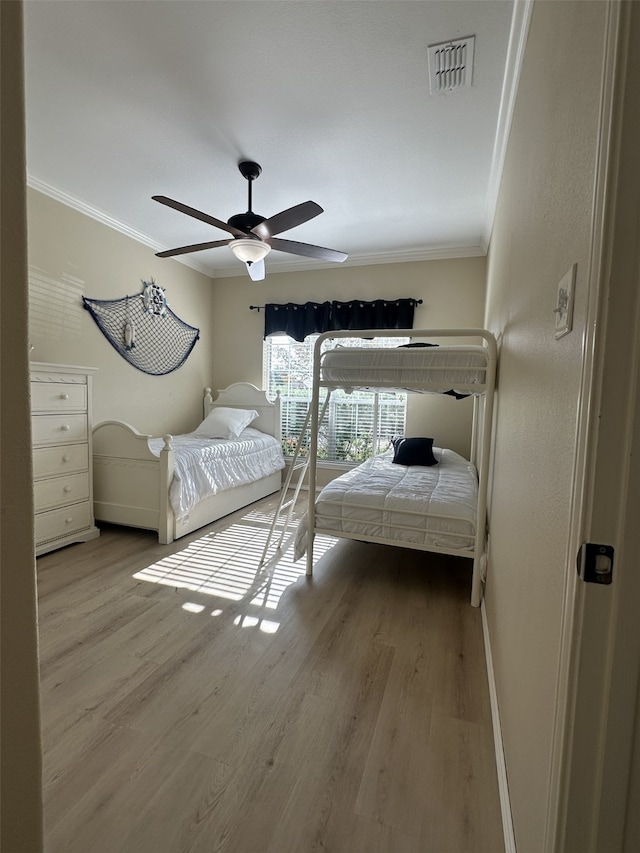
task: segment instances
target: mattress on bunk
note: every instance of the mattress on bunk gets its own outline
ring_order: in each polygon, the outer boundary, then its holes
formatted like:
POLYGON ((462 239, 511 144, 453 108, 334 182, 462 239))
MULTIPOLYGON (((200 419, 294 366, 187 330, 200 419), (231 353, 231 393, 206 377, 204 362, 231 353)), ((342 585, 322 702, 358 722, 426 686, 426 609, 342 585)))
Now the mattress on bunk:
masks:
MULTIPOLYGON (((174 475, 170 490, 170 500, 176 517, 181 517, 195 506, 200 500, 228 489, 259 480, 283 469, 285 465, 281 445, 276 438, 253 428, 246 428, 237 439, 207 439, 190 434, 174 436, 171 443, 174 452, 174 475)), ((164 439, 150 439, 148 443, 152 452, 158 457, 164 445, 164 439)))
MULTIPOLYGON (((316 502, 316 529, 366 539, 370 538, 383 539, 420 546, 473 551, 475 537, 478 490, 477 472, 474 465, 452 450, 433 448, 438 464, 428 467, 393 464, 393 451, 372 458, 329 483, 321 492, 316 502)), ((304 523, 295 549, 298 557, 306 550, 304 523)))
POLYGON ((483 346, 425 346, 385 348, 356 348, 339 346, 323 354, 321 373, 325 382, 356 387, 389 387, 400 390, 422 391, 426 382, 440 390, 462 390, 466 393, 474 393, 467 386, 484 385, 486 381, 487 351, 483 346))

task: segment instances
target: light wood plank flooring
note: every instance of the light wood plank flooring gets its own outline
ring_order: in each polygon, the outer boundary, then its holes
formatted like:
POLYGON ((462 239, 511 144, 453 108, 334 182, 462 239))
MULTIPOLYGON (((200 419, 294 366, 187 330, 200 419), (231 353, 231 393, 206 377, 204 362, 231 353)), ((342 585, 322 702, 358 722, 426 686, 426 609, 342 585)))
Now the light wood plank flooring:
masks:
POLYGON ((502 853, 503 847, 480 613, 469 605, 471 561, 351 541, 320 540, 313 579, 304 578, 305 560, 293 563, 290 549, 261 573, 256 571, 273 502, 268 499, 169 546, 159 546, 153 533, 105 526, 99 539, 45 555, 38 562, 45 787, 46 853, 308 853, 502 853))

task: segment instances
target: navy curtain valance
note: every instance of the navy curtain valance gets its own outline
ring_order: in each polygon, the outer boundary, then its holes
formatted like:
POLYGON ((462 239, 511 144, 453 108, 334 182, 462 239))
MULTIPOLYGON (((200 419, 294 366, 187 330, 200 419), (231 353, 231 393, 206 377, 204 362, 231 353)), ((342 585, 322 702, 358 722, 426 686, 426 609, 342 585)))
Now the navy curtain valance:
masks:
POLYGON ((372 301, 353 300, 348 302, 329 301, 321 303, 308 302, 303 304, 290 303, 265 305, 265 320, 264 337, 276 333, 283 333, 298 341, 303 341, 309 334, 318 334, 326 331, 374 329, 413 329, 414 310, 419 300, 407 298, 392 300, 379 299, 372 301))

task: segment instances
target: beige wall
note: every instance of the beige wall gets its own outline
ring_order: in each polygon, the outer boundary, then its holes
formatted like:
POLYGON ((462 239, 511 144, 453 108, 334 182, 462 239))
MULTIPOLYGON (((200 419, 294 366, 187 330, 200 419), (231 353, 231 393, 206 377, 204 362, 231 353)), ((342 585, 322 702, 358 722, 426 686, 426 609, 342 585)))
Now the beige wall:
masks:
POLYGON ((1 763, 0 848, 7 853, 26 851, 37 853, 42 849, 42 782, 36 615, 36 585, 33 531, 29 402, 28 397, 26 191, 25 182, 22 29, 22 5, 18 3, 0 3, 0 18, 2 98, 0 103, 2 136, 1 146, 2 198, 0 281, 1 305, 1 429, 2 433, 1 598, 1 763))
MULTIPOLYGON (((414 324, 416 328, 482 327, 483 321, 485 286, 485 258, 470 258, 355 267, 335 267, 302 273, 268 274, 264 282, 254 283, 246 276, 216 279, 214 283, 213 310, 213 375, 216 390, 234 381, 246 380, 261 386, 262 379, 264 313, 250 310, 249 306, 269 303, 410 297, 424 300, 416 310, 414 324)), ((408 433, 432 435, 437 441, 467 456, 469 450, 471 413, 470 402, 432 396, 411 395, 407 427, 408 433)))
POLYGON ((141 431, 157 434, 185 432, 195 428, 201 419, 203 389, 211 385, 212 307, 212 280, 177 261, 156 258, 152 249, 34 190, 29 190, 28 197, 30 304, 29 342, 32 346, 31 360, 95 367, 93 414, 94 423, 107 419, 120 419, 130 423, 141 431), (99 299, 113 299, 142 292, 142 281, 152 279, 165 289, 169 306, 182 320, 201 329, 200 339, 184 365, 166 376, 152 376, 139 371, 123 359, 102 334, 89 312, 83 308, 81 295, 99 299))
POLYGON ((538 2, 534 6, 489 254, 486 323, 501 340, 494 469, 490 511, 491 540, 486 605, 495 671, 513 816, 518 853, 538 853, 543 850, 558 669, 577 408, 584 328, 606 3, 605 2, 538 2), (558 282, 576 261, 578 268, 573 332, 558 341, 554 339, 554 310, 558 282))

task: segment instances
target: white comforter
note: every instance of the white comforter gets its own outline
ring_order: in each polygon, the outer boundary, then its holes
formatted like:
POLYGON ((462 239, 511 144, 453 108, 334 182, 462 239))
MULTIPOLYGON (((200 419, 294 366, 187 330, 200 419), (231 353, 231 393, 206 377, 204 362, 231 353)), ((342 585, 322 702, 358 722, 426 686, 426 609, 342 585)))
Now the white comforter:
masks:
MULTIPOLYGON (((433 448, 439 463, 433 466, 406 466, 393 463, 393 451, 372 458, 329 483, 317 497, 315 527, 324 531, 347 534, 356 538, 395 540, 400 546, 404 542, 430 547, 473 551, 474 545, 478 488, 477 473, 474 465, 452 450, 433 448)), ((298 529, 295 553, 297 560, 306 550, 307 521, 305 516, 298 529)))
MULTIPOLYGON (((176 518, 181 517, 201 500, 224 490, 261 479, 284 468, 284 460, 280 442, 273 437, 253 428, 246 428, 237 439, 206 439, 190 434, 174 436, 172 446, 175 452, 174 476, 170 491, 170 499, 176 518)), ((158 457, 164 445, 163 439, 149 439, 149 448, 158 457)))
POLYGON ((322 357, 322 380, 355 387, 390 387, 400 390, 420 390, 426 383, 440 390, 464 388, 466 394, 473 390, 468 386, 482 385, 486 382, 487 350, 482 347, 457 345, 445 347, 352 348, 339 346, 324 353, 322 357))

